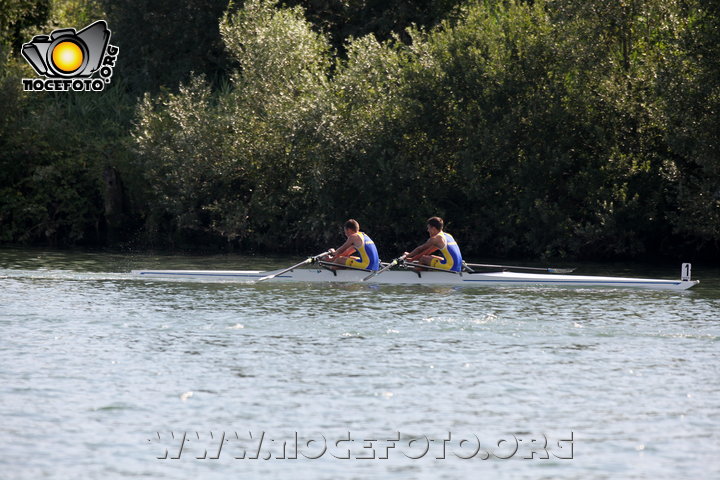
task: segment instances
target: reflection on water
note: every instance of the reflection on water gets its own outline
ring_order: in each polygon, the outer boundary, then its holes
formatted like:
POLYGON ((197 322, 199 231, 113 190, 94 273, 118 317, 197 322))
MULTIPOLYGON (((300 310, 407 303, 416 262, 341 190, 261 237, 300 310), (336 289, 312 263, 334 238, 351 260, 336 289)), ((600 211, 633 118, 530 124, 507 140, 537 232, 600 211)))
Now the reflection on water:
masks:
MULTIPOLYGON (((502 289, 279 283, 244 284, 134 279, 128 273, 134 268, 267 269, 294 264, 298 259, 227 256, 132 255, 11 249, 0 251, 0 401, 5 442, 0 468, 12 478, 59 477, 223 478, 237 475, 309 478, 461 478, 480 472, 492 477, 535 478, 712 478, 720 469, 711 440, 719 430, 720 272, 699 264, 692 267, 702 284, 688 292, 669 292, 546 288, 502 289), (356 434, 353 453, 362 452, 362 438, 401 438, 387 460, 339 460, 329 455, 315 460, 241 460, 222 456, 213 462, 194 459, 198 443, 212 432, 265 433, 269 452, 294 434, 338 440, 356 434), (576 457, 523 460, 528 447, 520 441, 518 453, 506 461, 496 443, 502 439, 563 438, 573 434, 576 457), (185 457, 174 461, 156 459, 171 431, 195 435, 185 457), (407 445, 414 438, 429 436, 435 449, 450 432, 447 459, 408 457, 419 444, 407 445), (492 455, 464 461, 452 453, 466 453, 472 444, 452 443, 473 434, 492 455)), ((670 277, 676 273, 666 267, 581 265, 578 273, 670 277)))

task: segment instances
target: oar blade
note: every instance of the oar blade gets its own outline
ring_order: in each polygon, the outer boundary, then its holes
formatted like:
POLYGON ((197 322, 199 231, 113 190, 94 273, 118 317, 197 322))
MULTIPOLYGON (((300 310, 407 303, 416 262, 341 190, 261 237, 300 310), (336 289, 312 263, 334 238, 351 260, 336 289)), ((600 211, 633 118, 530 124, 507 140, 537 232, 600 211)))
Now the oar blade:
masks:
POLYGON ((272 279, 276 277, 280 273, 275 273, 277 274, 273 274, 265 276, 260 278, 255 281, 257 283, 272 279))
POLYGON ((509 270, 539 271, 544 272, 556 274, 570 273, 577 269, 575 268, 565 268, 543 267, 532 267, 522 266, 504 265, 482 264, 466 263, 468 264, 463 264, 470 267, 485 268, 495 268, 509 270))
POLYGON ((304 265, 306 263, 302 263, 296 265, 289 269, 274 273, 263 277, 255 281, 257 283, 272 279, 289 271, 300 266, 304 265))

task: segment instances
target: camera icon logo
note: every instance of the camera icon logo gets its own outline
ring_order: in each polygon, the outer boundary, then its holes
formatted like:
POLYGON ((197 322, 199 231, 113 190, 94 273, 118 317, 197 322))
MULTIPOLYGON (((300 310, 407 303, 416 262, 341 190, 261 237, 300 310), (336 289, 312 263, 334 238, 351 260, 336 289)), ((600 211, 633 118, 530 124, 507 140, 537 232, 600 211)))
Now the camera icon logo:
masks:
POLYGON ((105 21, 99 20, 79 31, 72 28, 56 29, 49 35, 37 35, 28 43, 23 44, 21 53, 39 76, 43 76, 50 80, 30 79, 23 79, 25 90, 69 90, 82 91, 89 90, 98 91, 104 88, 104 83, 109 83, 119 48, 109 44, 111 33, 105 21), (98 71, 101 79, 90 81, 90 77, 98 71), (64 82, 56 80, 69 80, 64 82))

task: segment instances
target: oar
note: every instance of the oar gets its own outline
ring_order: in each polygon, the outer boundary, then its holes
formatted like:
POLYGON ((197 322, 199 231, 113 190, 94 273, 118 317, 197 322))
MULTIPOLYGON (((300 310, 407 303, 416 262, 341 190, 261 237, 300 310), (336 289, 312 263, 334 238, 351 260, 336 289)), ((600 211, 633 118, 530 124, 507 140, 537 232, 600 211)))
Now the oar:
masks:
POLYGON ((271 279, 290 271, 295 269, 306 264, 313 263, 318 259, 331 253, 331 249, 322 253, 312 257, 309 257, 303 261, 297 264, 273 274, 260 278, 255 282, 260 282, 271 279))
POLYGON ((564 268, 542 267, 544 268, 536 267, 513 266, 503 265, 479 264, 469 263, 464 263, 465 265, 470 267, 491 268, 496 268, 516 270, 526 270, 541 271, 549 273, 562 274, 569 273, 573 272, 576 268, 564 268))
POLYGON ((403 255, 394 259, 384 267, 381 269, 373 272, 367 276, 362 279, 363 282, 368 280, 388 270, 394 266, 397 265, 404 260, 407 255, 403 255))

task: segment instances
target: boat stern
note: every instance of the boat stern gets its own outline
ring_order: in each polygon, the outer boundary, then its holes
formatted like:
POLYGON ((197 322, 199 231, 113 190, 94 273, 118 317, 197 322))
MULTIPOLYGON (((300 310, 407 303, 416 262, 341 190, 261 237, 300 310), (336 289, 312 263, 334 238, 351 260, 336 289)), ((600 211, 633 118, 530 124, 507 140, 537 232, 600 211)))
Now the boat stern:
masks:
POLYGON ((691 275, 692 271, 692 267, 691 263, 683 263, 681 266, 681 278, 679 284, 677 288, 683 290, 688 289, 700 283, 699 280, 692 280, 691 275))

